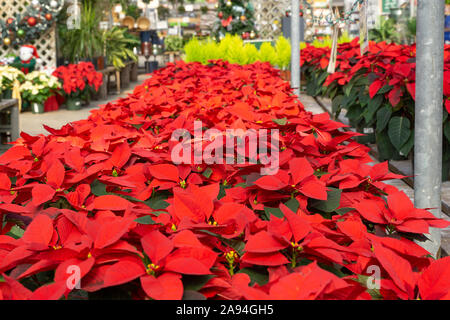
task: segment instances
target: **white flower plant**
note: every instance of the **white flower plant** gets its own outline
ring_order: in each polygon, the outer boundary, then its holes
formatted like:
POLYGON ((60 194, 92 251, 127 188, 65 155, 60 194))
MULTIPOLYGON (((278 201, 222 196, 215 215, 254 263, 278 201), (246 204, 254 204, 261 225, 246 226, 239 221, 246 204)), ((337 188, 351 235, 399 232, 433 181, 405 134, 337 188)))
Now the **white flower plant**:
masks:
POLYGON ((20 89, 23 99, 32 103, 43 104, 49 97, 53 95, 55 91, 61 88, 61 85, 57 78, 48 74, 48 73, 41 71, 35 71, 26 75, 23 83, 21 84, 20 89))
POLYGON ((13 88, 15 80, 18 80, 20 84, 24 81, 25 77, 24 73, 16 68, 8 66, 0 66, 0 81, 1 91, 11 90, 13 88))

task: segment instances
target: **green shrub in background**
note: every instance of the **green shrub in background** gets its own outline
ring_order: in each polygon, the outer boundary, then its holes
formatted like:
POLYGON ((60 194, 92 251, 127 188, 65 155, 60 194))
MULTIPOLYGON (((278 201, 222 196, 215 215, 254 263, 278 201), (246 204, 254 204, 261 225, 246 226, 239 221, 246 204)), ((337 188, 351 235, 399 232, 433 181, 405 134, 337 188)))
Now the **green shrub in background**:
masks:
POLYGON ((291 52, 291 46, 289 41, 283 37, 278 38, 274 46, 268 42, 262 44, 259 51, 254 44, 246 43, 238 36, 227 35, 219 42, 209 39, 201 41, 196 38, 191 39, 184 47, 185 55, 184 60, 187 62, 199 62, 206 65, 211 60, 222 60, 237 64, 244 65, 253 63, 257 61, 268 62, 273 66, 284 70, 288 68, 290 64, 291 52))
POLYGON ((133 47, 138 46, 140 43, 139 39, 135 37, 130 35, 126 29, 115 26, 111 29, 104 31, 102 36, 102 40, 104 44, 104 52, 106 56, 108 64, 112 64, 116 69, 120 69, 124 67, 126 61, 131 60, 137 61, 137 57, 133 51, 133 47))
POLYGON ((128 2, 125 10, 125 14, 132 17, 136 20, 140 17, 143 11, 143 10, 138 7, 137 5, 133 4, 128 4, 128 2))
POLYGON ((183 49, 183 38, 179 36, 173 35, 168 35, 164 40, 165 50, 168 51, 182 51, 183 49))
POLYGON ((64 57, 71 63, 75 63, 81 60, 92 59, 102 54, 102 33, 99 28, 100 17, 96 11, 97 9, 89 2, 85 2, 82 7, 81 10, 80 22, 81 28, 77 29, 68 29, 65 27, 60 30, 59 35, 61 43, 60 45, 60 49, 64 57))

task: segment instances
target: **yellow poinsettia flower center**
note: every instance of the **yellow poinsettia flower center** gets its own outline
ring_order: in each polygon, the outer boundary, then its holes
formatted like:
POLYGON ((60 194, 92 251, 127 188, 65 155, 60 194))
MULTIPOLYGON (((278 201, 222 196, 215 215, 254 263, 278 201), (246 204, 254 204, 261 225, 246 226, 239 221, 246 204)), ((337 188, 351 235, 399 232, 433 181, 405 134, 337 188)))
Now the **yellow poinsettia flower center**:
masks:
POLYGON ((233 264, 238 257, 238 254, 233 250, 230 251, 224 254, 226 259, 227 260, 229 264, 233 264))
POLYGON ((156 271, 161 267, 155 264, 151 263, 152 264, 148 264, 146 269, 146 273, 149 275, 153 275, 154 276, 156 272, 156 271))
POLYGON ((296 242, 291 242, 291 246, 295 249, 299 251, 302 251, 303 249, 303 247, 296 242))

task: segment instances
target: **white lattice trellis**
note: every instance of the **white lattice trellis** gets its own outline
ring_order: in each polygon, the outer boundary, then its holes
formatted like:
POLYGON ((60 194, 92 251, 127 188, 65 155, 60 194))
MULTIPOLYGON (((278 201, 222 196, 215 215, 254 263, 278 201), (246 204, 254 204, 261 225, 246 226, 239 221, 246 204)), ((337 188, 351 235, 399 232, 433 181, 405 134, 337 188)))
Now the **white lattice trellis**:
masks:
POLYGON ((282 23, 281 25, 282 17, 285 15, 286 11, 290 9, 291 0, 252 0, 255 10, 255 14, 256 24, 260 37, 264 39, 273 39, 277 37, 282 34, 282 23))
MULTIPOLYGON (((39 55, 42 61, 42 66, 51 68, 56 67, 56 34, 55 25, 49 29, 38 38, 31 42, 36 46, 39 55)), ((4 20, 10 17, 13 17, 15 13, 19 13, 24 12, 26 7, 30 4, 30 1, 22 0, 0 0, 0 18, 4 20)), ((6 54, 11 53, 17 54, 18 50, 18 47, 6 46, 2 45, 0 48, 0 57, 4 57, 6 54)))

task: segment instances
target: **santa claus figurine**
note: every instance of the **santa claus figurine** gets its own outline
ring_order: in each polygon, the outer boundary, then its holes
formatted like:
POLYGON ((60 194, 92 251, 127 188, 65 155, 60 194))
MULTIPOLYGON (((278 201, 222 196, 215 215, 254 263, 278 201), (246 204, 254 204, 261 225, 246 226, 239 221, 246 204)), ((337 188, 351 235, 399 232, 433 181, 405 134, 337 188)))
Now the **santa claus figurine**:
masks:
POLYGON ((20 70, 25 74, 32 72, 36 69, 36 64, 40 62, 39 56, 37 50, 35 46, 26 44, 28 45, 22 45, 20 48, 18 57, 16 57, 11 65, 12 66, 20 70))

